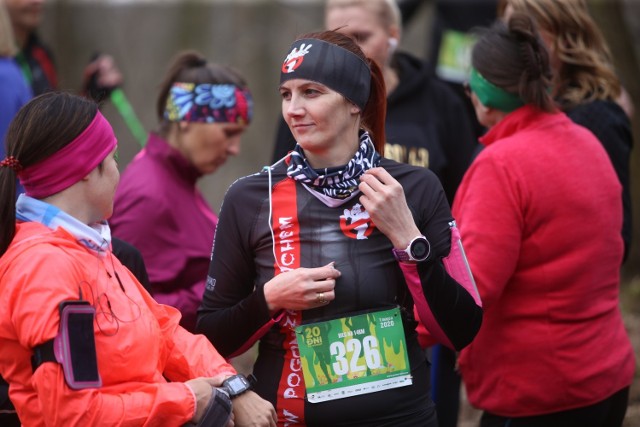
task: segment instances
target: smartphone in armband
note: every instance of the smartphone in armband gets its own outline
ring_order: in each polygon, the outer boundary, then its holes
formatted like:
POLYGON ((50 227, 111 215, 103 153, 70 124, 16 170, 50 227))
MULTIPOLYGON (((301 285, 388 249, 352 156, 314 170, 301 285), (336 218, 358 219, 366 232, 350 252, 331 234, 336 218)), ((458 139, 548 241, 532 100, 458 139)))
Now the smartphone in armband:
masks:
POLYGON ((64 301, 60 304, 60 330, 54 341, 54 351, 56 360, 62 365, 65 379, 69 387, 76 390, 81 389, 101 387, 102 382, 98 369, 96 345, 93 325, 95 316, 95 308, 86 301, 80 300, 64 301))

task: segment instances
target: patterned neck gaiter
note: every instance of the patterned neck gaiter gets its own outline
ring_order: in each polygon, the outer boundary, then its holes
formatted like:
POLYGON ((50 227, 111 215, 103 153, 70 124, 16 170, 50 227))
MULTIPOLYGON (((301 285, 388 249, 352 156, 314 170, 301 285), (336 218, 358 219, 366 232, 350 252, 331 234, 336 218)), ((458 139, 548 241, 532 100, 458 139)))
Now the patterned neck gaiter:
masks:
POLYGON ((304 184, 309 188, 331 199, 342 200, 348 199, 358 190, 359 178, 364 172, 379 165, 381 157, 376 151, 372 141, 367 132, 362 132, 360 136, 360 143, 359 148, 352 159, 344 166, 320 169, 313 169, 306 160, 303 150, 298 144, 291 153, 287 174, 291 178, 304 184))

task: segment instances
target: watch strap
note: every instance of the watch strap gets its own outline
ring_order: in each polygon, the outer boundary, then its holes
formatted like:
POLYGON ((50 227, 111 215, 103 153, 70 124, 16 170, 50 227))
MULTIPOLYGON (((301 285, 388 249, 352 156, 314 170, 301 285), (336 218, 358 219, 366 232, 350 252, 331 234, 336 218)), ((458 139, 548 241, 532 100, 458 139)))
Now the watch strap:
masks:
POLYGON ((392 249, 394 256, 398 261, 403 262, 420 262, 424 261, 428 259, 431 253, 431 248, 430 243, 426 237, 422 235, 420 235, 414 238, 413 238, 405 249, 398 249, 394 248, 392 249), (417 258, 413 256, 412 252, 412 248, 416 242, 420 240, 424 241, 427 246, 427 252, 425 256, 421 258, 417 258))
POLYGON ((252 373, 247 377, 241 374, 237 374, 223 381, 223 387, 227 392, 231 399, 232 399, 244 393, 249 390, 253 389, 257 381, 254 375, 252 373), (231 382, 239 378, 244 386, 240 391, 235 390, 230 386, 231 382))

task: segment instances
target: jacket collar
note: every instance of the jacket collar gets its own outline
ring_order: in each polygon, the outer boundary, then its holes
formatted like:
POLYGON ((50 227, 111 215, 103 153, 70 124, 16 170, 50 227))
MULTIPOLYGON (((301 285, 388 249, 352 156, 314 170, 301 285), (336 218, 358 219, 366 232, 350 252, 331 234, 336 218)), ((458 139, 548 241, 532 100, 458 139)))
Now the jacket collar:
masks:
POLYGON ((511 136, 523 130, 533 128, 540 126, 546 126, 558 120, 562 120, 565 115, 561 112, 551 113, 544 112, 533 106, 528 104, 521 107, 508 114, 498 123, 489 129, 487 133, 478 139, 483 145, 488 146, 497 141, 511 136))
POLYGON ((186 158, 176 149, 169 145, 169 143, 158 135, 152 132, 149 136, 145 150, 148 155, 162 159, 164 163, 173 168, 177 175, 183 178, 193 185, 203 174, 186 158))

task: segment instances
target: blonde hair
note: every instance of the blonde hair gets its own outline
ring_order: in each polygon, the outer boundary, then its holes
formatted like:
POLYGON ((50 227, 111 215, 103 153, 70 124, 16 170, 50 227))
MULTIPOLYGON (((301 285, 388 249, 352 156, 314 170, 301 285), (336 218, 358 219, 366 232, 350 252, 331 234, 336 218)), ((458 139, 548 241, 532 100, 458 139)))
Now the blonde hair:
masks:
POLYGON ((0 4, 0 57, 12 57, 16 55, 17 49, 10 19, 3 0, 0 4))
POLYGON ((333 8, 344 8, 354 6, 358 6, 366 8, 372 11, 377 15, 382 26, 385 28, 396 27, 400 33, 402 28, 401 14, 398 6, 395 0, 327 0, 325 4, 325 10, 327 11, 333 8))
POLYGON ((522 12, 530 15, 536 20, 540 29, 553 35, 553 50, 562 64, 554 78, 554 96, 564 109, 569 109, 581 103, 596 100, 614 100, 620 95, 621 89, 620 82, 615 72, 611 54, 605 38, 590 14, 585 0, 501 0, 498 12, 502 16, 507 6, 511 6, 514 12, 522 12))

